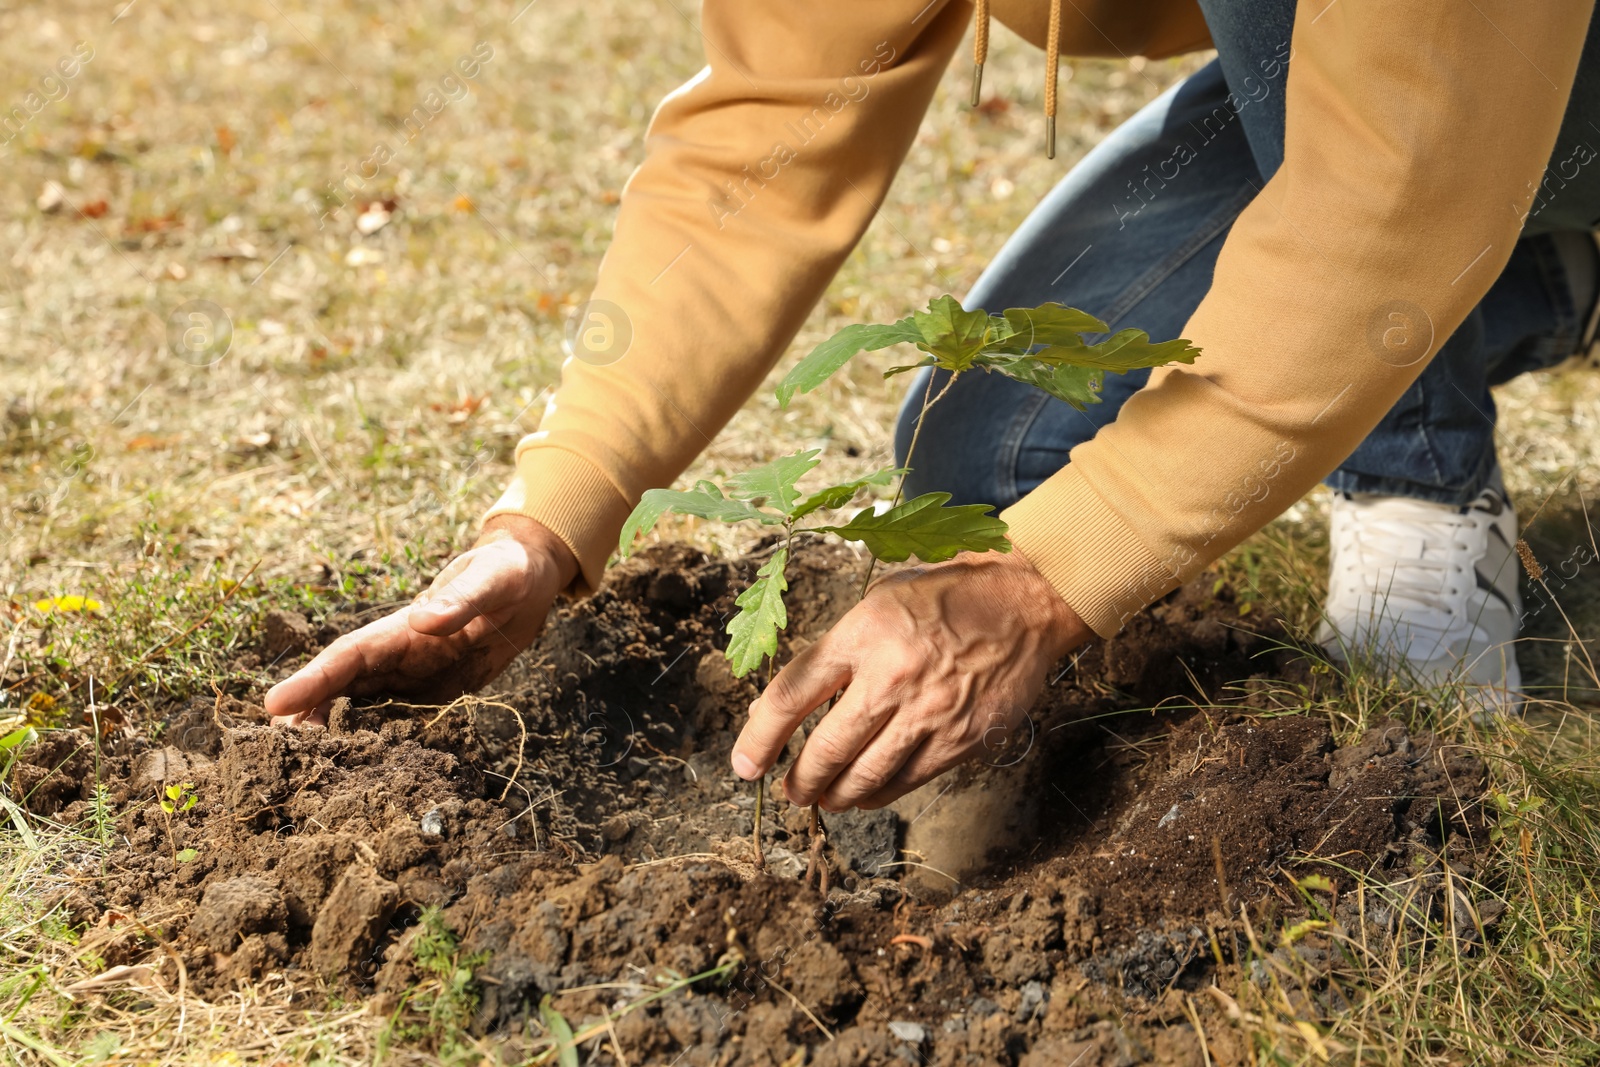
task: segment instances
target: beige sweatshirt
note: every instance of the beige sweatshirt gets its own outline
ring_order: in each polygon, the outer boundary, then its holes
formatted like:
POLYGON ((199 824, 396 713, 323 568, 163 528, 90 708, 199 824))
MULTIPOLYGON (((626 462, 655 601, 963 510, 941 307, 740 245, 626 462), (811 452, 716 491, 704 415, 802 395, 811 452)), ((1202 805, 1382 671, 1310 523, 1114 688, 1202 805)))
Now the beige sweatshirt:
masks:
MULTIPOLYGON (((1016 547, 1095 631, 1110 636, 1133 613, 1187 579, 1300 498, 1354 449, 1481 297, 1506 263, 1555 141, 1575 73, 1594 0, 1303 0, 1297 13, 1287 87, 1285 161, 1230 231, 1209 292, 1182 333, 1204 352, 1195 364, 1164 369, 1059 473, 1003 514, 1016 547)), ((646 159, 630 180, 593 296, 625 311, 633 336, 624 356, 606 365, 571 358, 538 430, 518 444, 516 479, 489 514, 516 513, 541 521, 575 551, 583 590, 596 586, 625 517, 645 489, 671 484, 765 378, 874 216, 973 14, 961 0, 705 0, 702 18, 708 66, 662 103, 650 126, 646 159)), ((1062 0, 1061 50, 1068 55, 1165 55, 1207 45, 1205 25, 1193 0, 1062 0)), ((1032 41, 1044 41, 1049 0, 993 0, 994 16, 1032 41)))

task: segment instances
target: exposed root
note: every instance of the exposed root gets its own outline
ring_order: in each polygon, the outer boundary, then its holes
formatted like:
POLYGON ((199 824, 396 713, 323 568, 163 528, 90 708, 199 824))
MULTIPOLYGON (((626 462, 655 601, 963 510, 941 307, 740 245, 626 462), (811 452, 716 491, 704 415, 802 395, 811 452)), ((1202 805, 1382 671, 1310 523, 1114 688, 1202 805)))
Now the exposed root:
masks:
POLYGON ((756 781, 756 790, 754 820, 753 836, 752 840, 754 865, 758 871, 764 869, 765 865, 762 843, 762 818, 763 812, 765 775, 756 781))
POLYGON ((823 851, 826 840, 826 829, 820 817, 820 811, 817 805, 813 803, 810 807, 810 846, 805 881, 808 886, 812 884, 814 875, 820 896, 826 897, 829 890, 829 879, 827 863, 823 851))

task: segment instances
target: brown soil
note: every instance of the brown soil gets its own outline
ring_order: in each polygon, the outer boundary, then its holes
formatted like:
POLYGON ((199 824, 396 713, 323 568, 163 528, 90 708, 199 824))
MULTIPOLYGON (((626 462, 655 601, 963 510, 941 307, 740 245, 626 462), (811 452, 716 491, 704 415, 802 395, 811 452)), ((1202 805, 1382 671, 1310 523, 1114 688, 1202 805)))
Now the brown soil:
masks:
MULTIPOLYGON (((119 816, 109 862, 86 861, 67 909, 106 964, 183 960, 190 990, 212 996, 279 970, 313 995, 321 982, 391 1011, 416 974, 412 944, 420 909, 436 905, 477 966, 481 1003, 474 1029, 519 1040, 544 993, 595 983, 633 984, 559 999, 574 1025, 653 990, 658 975, 695 975, 734 955, 745 961, 727 984, 705 981, 624 1016, 615 1027, 629 1063, 1117 1063, 1202 1063, 1198 1041, 1172 990, 1196 990, 1244 957, 1242 910, 1265 938, 1301 911, 1290 877, 1319 872, 1348 888, 1347 870, 1421 879, 1410 907, 1431 907, 1429 867, 1447 850, 1460 870, 1482 825, 1483 766, 1393 722, 1340 749, 1322 720, 1283 712, 1295 693, 1318 682, 1270 626, 1248 630, 1230 593, 1203 580, 1173 594, 1118 636, 1064 665, 1009 748, 967 776, 1003 776, 1027 798, 1028 838, 947 899, 909 892, 894 861, 906 821, 891 811, 834 816, 828 827, 834 890, 826 901, 798 879, 807 841, 802 813, 776 800, 765 823, 766 873, 749 865, 754 795, 724 768, 754 686, 732 679, 720 654, 721 622, 760 559, 714 560, 683 546, 661 546, 617 568, 599 595, 560 611, 544 637, 485 697, 446 709, 340 704, 326 730, 273 730, 250 699, 195 700, 174 708, 157 731, 136 722, 105 740, 101 772, 119 816), (194 782, 197 806, 169 817, 155 802, 164 784, 194 782), (154 933, 176 952, 152 951, 154 933)), ((78 731, 49 732, 13 771, 12 789, 36 812, 72 823, 86 816, 95 781, 92 748, 78 731)), ((786 652, 815 637, 852 602, 861 562, 845 548, 811 545, 797 554, 786 652)), ((293 615, 264 618, 259 655, 276 679, 359 618, 353 612, 313 625, 293 615)), ((1244 1057, 1212 1028, 1209 1056, 1220 1064, 1244 1057)), ((1380 927, 1400 920, 1375 906, 1364 917, 1380 927)))

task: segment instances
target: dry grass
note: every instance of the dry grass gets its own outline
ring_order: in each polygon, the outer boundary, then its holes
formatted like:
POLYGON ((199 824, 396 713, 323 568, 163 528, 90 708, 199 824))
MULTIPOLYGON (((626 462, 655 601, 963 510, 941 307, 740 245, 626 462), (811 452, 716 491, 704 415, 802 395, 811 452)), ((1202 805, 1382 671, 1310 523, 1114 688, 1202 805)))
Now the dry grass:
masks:
MULTIPOLYGON (((269 5, 267 22, 224 5, 139 1, 114 25, 100 3, 0 13, 0 100, 19 99, 79 39, 95 48, 83 71, 1 151, 0 218, 8 238, 0 321, 7 415, 3 474, 12 503, 0 518, 0 586, 28 593, 88 588, 155 540, 200 563, 222 558, 239 571, 260 558, 262 576, 308 581, 365 561, 402 583, 418 578, 407 548, 429 562, 461 543, 506 480, 511 446, 534 424, 557 369, 564 315, 587 294, 652 105, 702 63, 695 25, 670 2, 610 19, 565 5, 475 5, 471 12, 401 4, 269 5), (169 314, 192 299, 214 302, 232 321, 232 349, 213 366, 193 367, 167 350, 169 314), (359 196, 400 201, 394 221, 371 237, 357 233, 354 202, 322 221, 326 192, 382 143, 395 157, 359 196), (469 89, 404 144, 396 126, 478 41, 494 50, 469 89), (47 181, 64 186, 66 207, 47 217, 33 206, 47 181)), ((1000 116, 967 111, 954 71, 887 207, 805 330, 803 344, 855 316, 893 316, 941 291, 961 291, 1061 170, 1040 155, 1040 65, 1031 51, 1006 40, 991 65, 993 89, 1016 103, 1000 116)), ((710 470, 824 434, 839 445, 882 455, 894 388, 863 373, 779 418, 768 397, 753 404, 702 462, 710 470)), ((1141 74, 1093 63, 1067 81, 1064 155, 1075 155, 1176 76, 1170 64, 1141 74)))
MULTIPOLYGON (((0 714, 38 692, 59 702, 46 725, 76 718, 92 675, 136 718, 140 705, 214 683, 243 690, 229 662, 262 607, 404 596, 471 537, 477 516, 505 482, 514 441, 532 427, 555 377, 564 314, 587 293, 652 105, 701 64, 694 11, 677 4, 335 4, 63 3, 0 10, 0 103, 9 111, 84 40, 94 57, 0 149, 0 421, 0 714), (227 355, 205 367, 180 360, 168 346, 169 316, 194 299, 218 305, 234 331, 227 355), (322 220, 327 191, 383 142, 395 156, 359 197, 399 201, 393 221, 369 237, 357 232, 355 203, 322 220), (494 50, 469 89, 407 140, 396 124, 481 41, 494 50), (43 619, 29 604, 63 593, 94 596, 103 612, 43 619), (51 181, 63 189, 61 209, 44 214, 37 200, 51 181)), ((1322 1051, 1367 1062, 1525 1062, 1563 1047, 1594 1052, 1593 945, 1595 825, 1591 721, 1558 703, 1524 735, 1462 736, 1496 759, 1498 789, 1519 807, 1518 833, 1496 855, 1509 914, 1497 952, 1462 958, 1436 942, 1367 962, 1363 1010, 1300 1030, 1289 1000, 1241 998, 1240 1025, 1259 1036, 1263 1062, 1315 1062, 1322 1051)), ((798 339, 802 348, 848 320, 893 318, 940 292, 960 292, 1074 157, 1195 63, 1077 65, 1063 88, 1062 161, 1042 159, 1041 60, 999 29, 985 83, 1010 109, 969 112, 964 64, 952 69, 890 200, 798 339)), ((62 994, 98 969, 56 917, 34 906, 68 861, 97 847, 81 831, 18 822, 0 837, 0 1045, 14 1062, 372 1062, 385 1021, 269 983, 212 1006, 161 989, 62 994)), ((1507 473, 1527 515, 1548 498, 1530 534, 1573 625, 1552 609, 1532 618, 1530 662, 1553 702, 1592 698, 1585 655, 1600 655, 1600 566, 1561 567, 1589 537, 1585 505, 1599 495, 1600 391, 1592 372, 1565 371, 1501 391, 1507 473)), ((863 367, 779 413, 763 391, 697 465, 707 475, 821 441, 866 467, 882 465, 899 388, 863 367)), ((1323 503, 1315 496, 1231 558, 1227 569, 1270 609, 1310 618, 1321 575, 1323 503)), ((1326 711, 1349 721, 1416 697, 1355 687, 1368 701, 1326 711)), ((428 1058, 395 1045, 384 1063, 428 1058)), ((706 530, 667 529, 717 547, 706 530)))

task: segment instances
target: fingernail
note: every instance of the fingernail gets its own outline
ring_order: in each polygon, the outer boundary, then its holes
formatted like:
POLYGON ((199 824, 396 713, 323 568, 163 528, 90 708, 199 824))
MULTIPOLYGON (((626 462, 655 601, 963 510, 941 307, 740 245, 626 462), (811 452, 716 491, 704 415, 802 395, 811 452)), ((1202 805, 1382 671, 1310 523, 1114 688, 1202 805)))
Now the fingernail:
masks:
POLYGON ((754 761, 741 752, 735 751, 731 758, 731 764, 736 774, 744 780, 754 780, 761 776, 761 771, 754 761))

